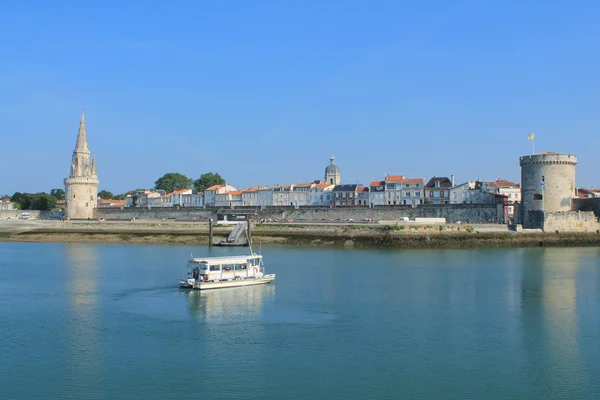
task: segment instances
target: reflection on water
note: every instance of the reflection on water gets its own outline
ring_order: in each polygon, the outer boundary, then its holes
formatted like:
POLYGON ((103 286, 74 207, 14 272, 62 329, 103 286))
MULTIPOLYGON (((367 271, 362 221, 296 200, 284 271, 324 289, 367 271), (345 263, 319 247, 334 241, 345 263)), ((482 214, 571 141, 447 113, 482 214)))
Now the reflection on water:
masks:
POLYGON ((213 323, 243 321, 252 318, 260 317, 263 301, 266 296, 273 296, 275 292, 275 285, 269 284, 263 285, 202 291, 190 290, 181 290, 182 293, 188 296, 188 307, 191 314, 196 316, 207 322, 213 323))
POLYGON ((563 249, 551 248, 533 251, 529 255, 529 264, 524 267, 522 275, 522 300, 524 343, 526 352, 530 361, 529 367, 537 374, 540 381, 540 390, 547 393, 561 393, 565 394, 586 381, 585 370, 582 366, 578 339, 577 292, 578 271, 580 266, 577 249, 563 249), (540 362, 540 356, 545 363, 535 368, 531 363, 540 362), (537 335, 529 335, 530 331, 537 335))
POLYGON ((581 364, 578 335, 577 298, 577 280, 580 264, 577 255, 577 249, 543 249, 540 262, 545 271, 542 282, 543 290, 544 323, 547 336, 547 347, 545 351, 552 360, 553 367, 550 368, 550 390, 568 389, 582 384, 586 379, 582 374, 584 371, 581 364))
POLYGON ((68 341, 68 355, 65 360, 71 373, 68 378, 73 383, 65 387, 97 388, 99 384, 100 355, 102 354, 97 335, 99 326, 98 315, 99 304, 98 287, 98 261, 94 246, 85 244, 74 244, 66 246, 68 280, 66 281, 70 313, 66 322, 68 341))

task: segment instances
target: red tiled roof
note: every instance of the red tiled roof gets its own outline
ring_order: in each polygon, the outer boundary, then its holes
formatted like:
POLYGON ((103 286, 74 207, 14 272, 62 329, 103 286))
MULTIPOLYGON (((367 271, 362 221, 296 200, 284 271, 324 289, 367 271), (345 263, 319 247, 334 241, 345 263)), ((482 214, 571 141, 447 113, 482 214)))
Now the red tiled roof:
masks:
POLYGON ((405 176, 403 175, 388 175, 387 177, 386 175, 385 181, 395 181, 399 182, 405 179, 405 176))
POLYGON ((325 183, 319 183, 314 186, 314 188, 321 189, 326 189, 326 188, 334 186, 333 184, 325 183))
POLYGON ((488 182, 488 186, 489 185, 496 188, 507 187, 519 188, 519 184, 510 181, 499 179, 495 180, 497 181, 492 182, 488 182))
POLYGON ((294 184, 294 187, 310 187, 314 184, 310 183, 305 183, 301 184, 294 184))
POLYGON ((232 191, 224 193, 225 194, 236 195, 240 195, 244 192, 242 190, 238 190, 236 191, 232 191))
POLYGON ((386 181, 374 181, 369 184, 370 188, 372 186, 384 186, 385 182, 386 181))
POLYGON ((367 187, 361 187, 357 189, 357 192, 368 192, 369 190, 369 188, 367 187))
POLYGON ((206 188, 205 191, 215 191, 224 186, 225 185, 213 185, 213 186, 206 188))

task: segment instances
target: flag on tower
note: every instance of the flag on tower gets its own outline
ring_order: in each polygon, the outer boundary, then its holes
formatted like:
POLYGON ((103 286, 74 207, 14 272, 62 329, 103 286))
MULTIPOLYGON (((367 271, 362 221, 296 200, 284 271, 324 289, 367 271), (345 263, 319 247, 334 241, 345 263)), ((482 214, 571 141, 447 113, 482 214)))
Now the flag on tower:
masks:
POLYGON ((542 190, 545 190, 545 176, 542 176, 541 179, 541 184, 540 182, 542 190))
POLYGON ((528 140, 534 140, 534 133, 532 133, 528 136, 528 140))

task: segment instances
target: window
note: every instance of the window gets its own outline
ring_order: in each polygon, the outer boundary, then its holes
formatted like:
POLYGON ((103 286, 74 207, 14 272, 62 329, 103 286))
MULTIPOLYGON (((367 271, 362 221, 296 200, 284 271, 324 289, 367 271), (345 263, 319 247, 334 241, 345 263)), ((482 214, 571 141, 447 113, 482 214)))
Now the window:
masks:
POLYGON ((542 200, 543 198, 541 194, 537 193, 535 195, 534 193, 533 200, 542 200))
POLYGON ((420 197, 420 193, 421 192, 417 191, 415 192, 414 193, 415 198, 416 197, 420 197))
POLYGON ((212 272, 216 271, 220 271, 221 270, 221 266, 219 265, 211 265, 210 267, 210 271, 212 272))

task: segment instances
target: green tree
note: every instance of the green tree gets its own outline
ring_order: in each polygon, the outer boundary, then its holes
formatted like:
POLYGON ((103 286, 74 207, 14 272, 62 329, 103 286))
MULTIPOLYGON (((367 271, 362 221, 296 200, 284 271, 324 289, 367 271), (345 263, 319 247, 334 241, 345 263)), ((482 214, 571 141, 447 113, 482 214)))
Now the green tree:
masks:
POLYGON ((115 197, 113 193, 109 191, 105 190, 101 190, 98 194, 98 197, 105 200, 114 199, 115 197))
POLYGON ((56 206, 57 198, 51 195, 44 193, 39 193, 34 195, 34 198, 30 209, 35 210, 53 210, 56 206))
POLYGON ((29 210, 32 203, 32 197, 33 195, 27 193, 15 192, 11 197, 11 202, 20 204, 20 209, 25 210, 29 210))
POLYGON ((51 189, 50 194, 50 195, 55 197, 58 200, 64 200, 65 198, 65 191, 62 189, 51 189))
POLYGON ((216 185, 225 185, 225 180, 221 177, 219 173, 208 172, 201 175, 200 178, 194 181, 194 190, 198 192, 202 192, 207 188, 216 185))
POLYGON ((155 186, 156 190, 164 190, 167 194, 177 190, 187 189, 192 186, 193 180, 179 173, 167 173, 160 178, 155 182, 155 186))

